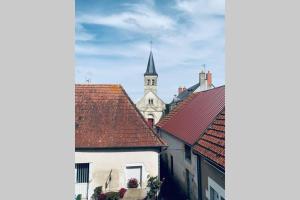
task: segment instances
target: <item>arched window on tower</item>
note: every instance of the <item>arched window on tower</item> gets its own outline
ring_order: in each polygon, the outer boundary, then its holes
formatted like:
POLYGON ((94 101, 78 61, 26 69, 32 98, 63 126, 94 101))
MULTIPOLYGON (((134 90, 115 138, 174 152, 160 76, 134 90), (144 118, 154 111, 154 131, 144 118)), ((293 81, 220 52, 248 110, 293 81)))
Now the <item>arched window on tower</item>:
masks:
POLYGON ((147 85, 150 85, 150 79, 147 80, 147 85))
POLYGON ((155 85, 155 81, 156 80, 152 79, 152 85, 155 85))

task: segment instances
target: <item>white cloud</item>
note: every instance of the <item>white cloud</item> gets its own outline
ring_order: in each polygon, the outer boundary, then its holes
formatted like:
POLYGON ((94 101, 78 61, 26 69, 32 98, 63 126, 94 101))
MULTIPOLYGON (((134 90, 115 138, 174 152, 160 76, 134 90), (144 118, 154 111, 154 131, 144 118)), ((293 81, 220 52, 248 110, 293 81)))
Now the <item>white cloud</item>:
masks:
POLYGON ((77 23, 76 22, 75 29, 76 37, 76 41, 89 41, 94 39, 96 37, 92 34, 87 32, 87 30, 81 25, 83 24, 77 23))
POLYGON ((83 63, 77 65, 79 70, 77 80, 84 80, 84 74, 90 73, 94 74, 92 80, 103 83, 112 82, 116 82, 124 85, 133 99, 138 99, 143 93, 142 83, 143 79, 142 75, 146 67, 149 54, 149 46, 150 35, 153 36, 153 48, 154 58, 158 73, 160 74, 160 89, 162 92, 162 98, 168 102, 176 92, 178 85, 183 85, 190 86, 197 81, 198 73, 202 64, 212 63, 208 68, 212 71, 214 83, 217 85, 222 82, 222 76, 224 76, 224 62, 221 60, 224 56, 224 17, 224 0, 189 0, 187 1, 177 0, 173 8, 179 13, 178 15, 187 19, 189 23, 180 23, 177 18, 168 16, 167 13, 161 13, 156 10, 152 0, 142 4, 125 4, 126 11, 117 14, 105 15, 83 15, 77 16, 77 23, 81 24, 86 23, 104 25, 135 32, 143 33, 147 39, 143 42, 132 42, 129 44, 120 43, 98 44, 76 44, 76 54, 81 55, 110 56, 115 56, 120 58, 107 61, 101 59, 83 63), (169 83, 173 83, 171 87, 169 83))
POLYGON ((154 34, 161 30, 172 30, 175 24, 175 23, 170 17, 160 14, 148 6, 140 4, 133 4, 131 5, 127 4, 128 11, 117 14, 107 15, 109 16, 101 15, 92 15, 86 14, 77 17, 77 23, 81 23, 94 24, 110 26, 124 29, 132 31, 154 34))
POLYGON ((176 4, 175 4, 174 8, 184 12, 188 14, 196 16, 207 15, 213 15, 218 14, 222 15, 224 14, 225 6, 225 0, 176 0, 176 4))

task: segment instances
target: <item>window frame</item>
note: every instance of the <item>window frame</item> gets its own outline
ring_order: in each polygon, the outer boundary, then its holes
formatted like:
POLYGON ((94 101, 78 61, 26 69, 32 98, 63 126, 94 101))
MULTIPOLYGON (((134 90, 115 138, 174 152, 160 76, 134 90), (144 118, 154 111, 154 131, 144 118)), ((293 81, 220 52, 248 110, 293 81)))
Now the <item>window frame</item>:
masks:
POLYGON ((75 182, 78 183, 89 183, 90 181, 90 163, 75 163, 75 173, 76 171, 75 178, 75 182))
POLYGON ((208 175, 208 188, 207 193, 208 191, 208 196, 206 196, 209 200, 213 200, 211 198, 211 189, 215 190, 214 191, 218 196, 218 198, 216 199, 221 200, 222 197, 225 200, 225 190, 217 183, 211 178, 208 175))

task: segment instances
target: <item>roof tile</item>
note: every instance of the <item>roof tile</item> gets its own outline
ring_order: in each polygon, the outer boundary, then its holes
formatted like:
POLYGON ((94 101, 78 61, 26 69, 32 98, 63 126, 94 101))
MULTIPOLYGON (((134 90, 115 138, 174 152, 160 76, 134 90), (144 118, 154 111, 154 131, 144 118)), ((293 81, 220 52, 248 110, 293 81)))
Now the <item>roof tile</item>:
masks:
POLYGON ((162 139, 157 135, 147 126, 146 122, 126 93, 122 86, 118 85, 92 84, 76 84, 75 89, 75 144, 76 148, 102 148, 125 147, 158 147, 166 145, 162 139))
MULTIPOLYGON (((225 86, 221 86, 216 88, 200 92, 194 93, 182 102, 176 107, 165 117, 161 119, 157 126, 162 129, 174 136, 182 140, 188 144, 192 145, 198 140, 200 136, 209 126, 220 112, 221 112, 225 105, 225 86)), ((215 125, 214 128, 222 130, 222 127, 215 125)))

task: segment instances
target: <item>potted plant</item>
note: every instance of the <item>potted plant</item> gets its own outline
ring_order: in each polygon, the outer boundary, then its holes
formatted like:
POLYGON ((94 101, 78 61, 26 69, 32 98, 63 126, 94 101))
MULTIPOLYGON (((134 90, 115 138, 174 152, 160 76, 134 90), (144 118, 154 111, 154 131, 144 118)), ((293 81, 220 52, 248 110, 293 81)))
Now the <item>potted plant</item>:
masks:
POLYGON ((129 179, 127 186, 128 184, 128 188, 137 188, 138 186, 138 180, 136 178, 133 178, 129 179))

